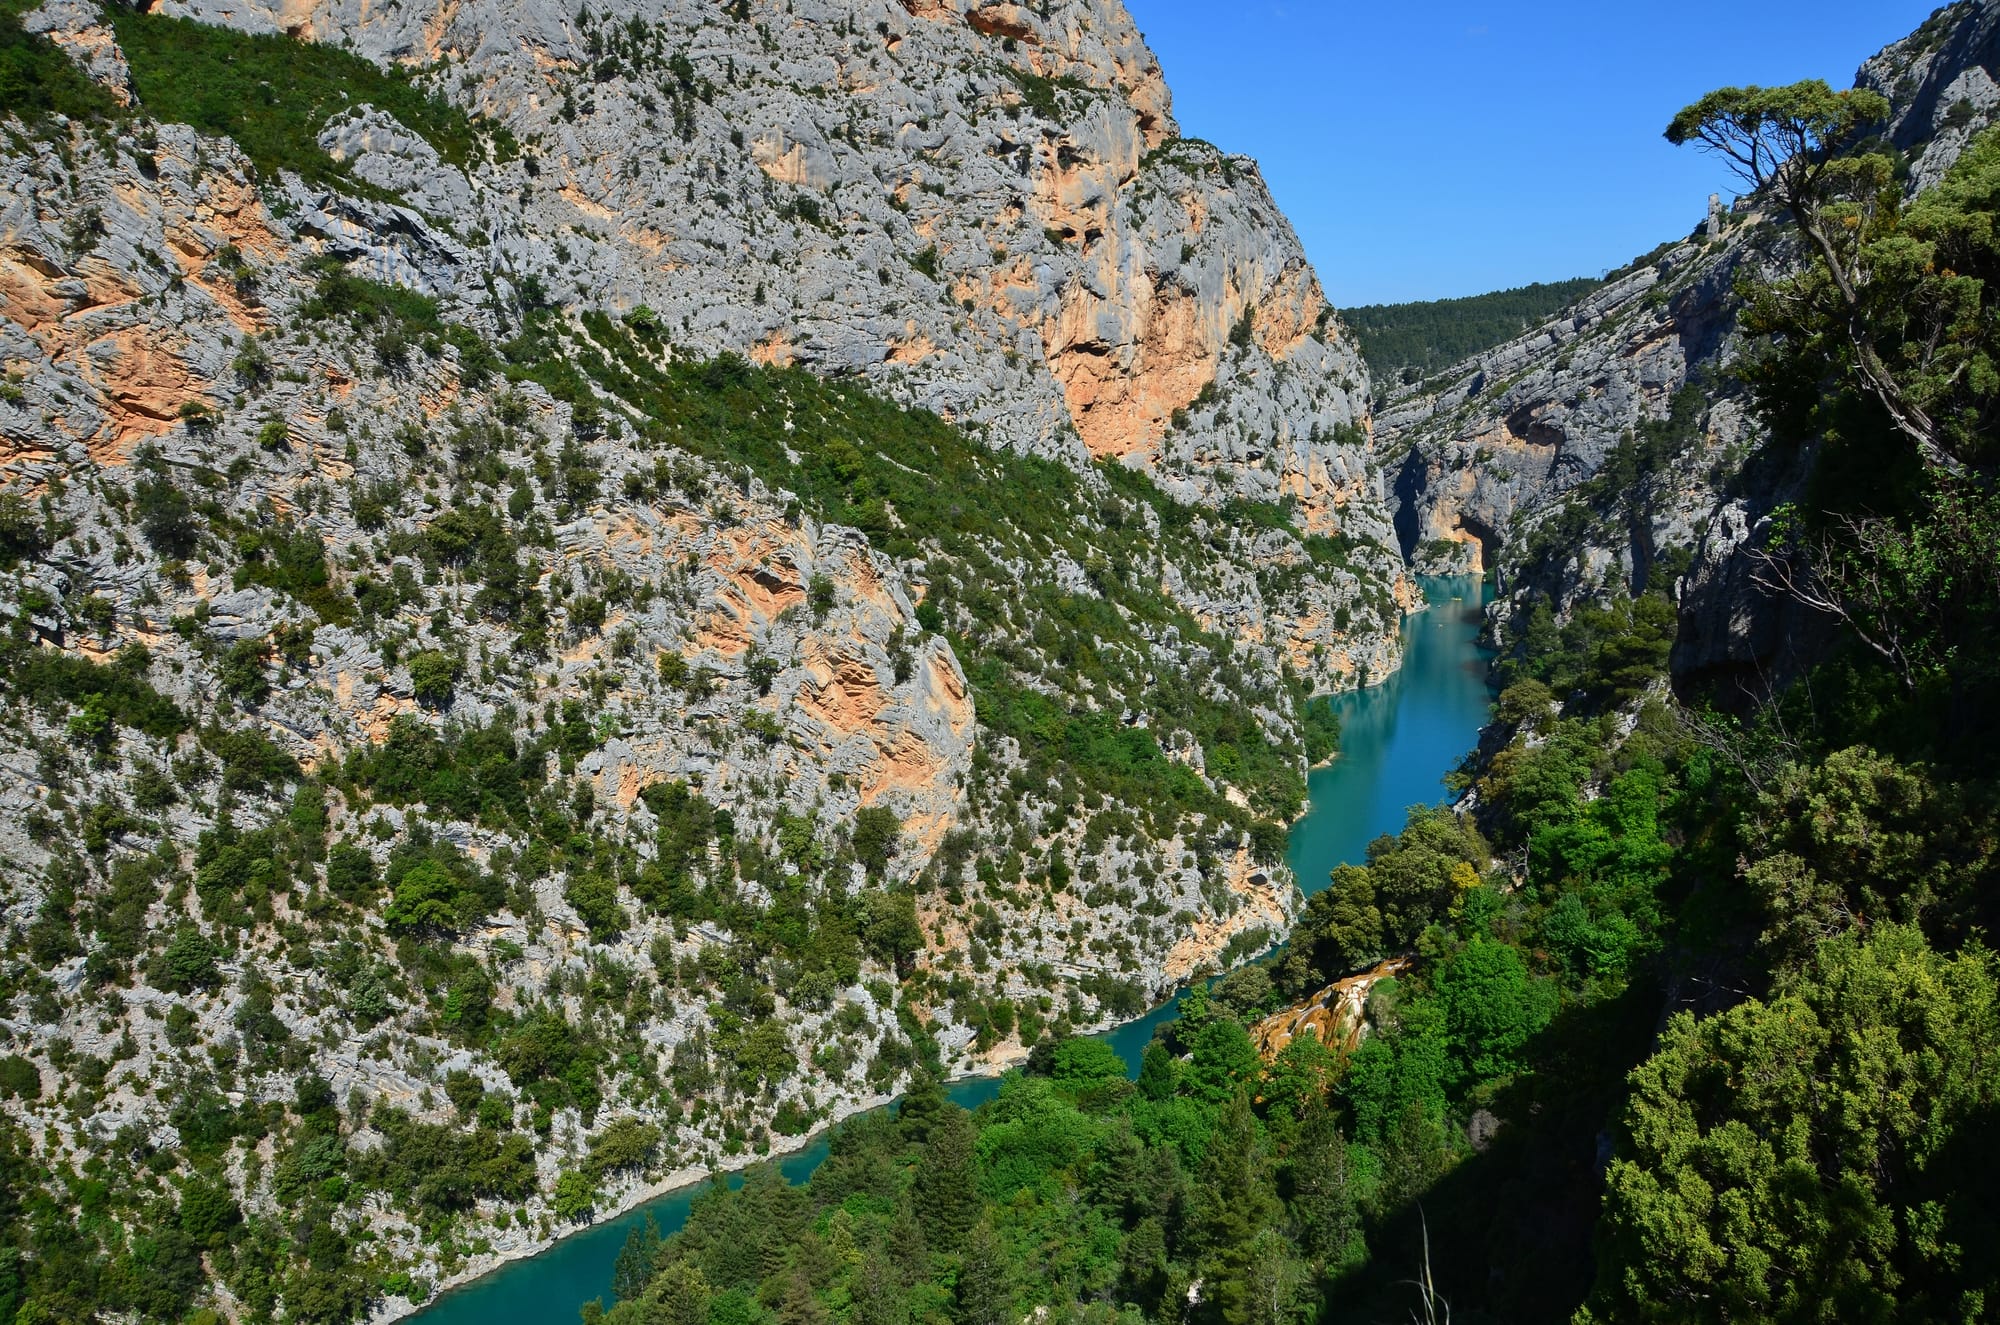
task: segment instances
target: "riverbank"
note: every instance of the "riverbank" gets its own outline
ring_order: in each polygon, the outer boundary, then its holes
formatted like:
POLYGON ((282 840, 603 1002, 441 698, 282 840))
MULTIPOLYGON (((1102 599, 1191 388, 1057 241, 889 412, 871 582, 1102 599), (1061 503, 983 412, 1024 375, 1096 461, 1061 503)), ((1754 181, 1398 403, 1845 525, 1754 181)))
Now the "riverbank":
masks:
MULTIPOLYGON (((623 1246, 626 1234, 650 1212, 666 1234, 679 1227, 684 1210, 661 1219, 661 1203, 685 1204, 714 1181, 738 1182, 751 1167, 775 1162, 791 1181, 803 1181, 823 1155, 833 1131, 850 1119, 893 1105, 902 1095, 876 1093, 839 1104, 822 1123, 803 1135, 783 1138, 766 1152, 733 1156, 718 1167, 686 1166, 609 1198, 600 1217, 557 1234, 484 1254, 444 1281, 420 1304, 397 1298, 386 1299, 368 1319, 378 1325, 406 1319, 420 1320, 425 1325, 464 1325, 501 1320, 543 1320, 539 1317, 497 1315, 483 1288, 519 1264, 534 1261, 593 1237, 616 1242, 607 1258, 602 1284, 577 1299, 574 1306, 609 1291, 609 1262, 623 1246), (606 1229, 615 1230, 615 1238, 605 1239, 606 1229)), ((946 1079, 947 1095, 962 1107, 973 1108, 997 1094, 1004 1075, 1026 1062, 1027 1051, 1018 1049, 985 1061, 979 1071, 958 1071, 946 1079)), ((1105 1035, 1131 1023, 1106 1023, 1084 1033, 1105 1035)), ((1146 1021, 1170 1004, 1163 1004, 1138 1021, 1146 1021)), ((511 1288, 498 1296, 513 1297, 511 1288)))
POLYGON ((430 1325, 493 1319, 482 1305, 474 1314, 461 1317, 453 1308, 454 1300, 516 1264, 542 1257, 605 1226, 621 1222, 657 1203, 677 1197, 690 1197, 713 1181, 730 1179, 759 1164, 793 1159, 823 1144, 831 1130, 847 1120, 892 1103, 897 1096, 878 1094, 838 1103, 821 1126, 797 1137, 777 1137, 769 1150, 728 1157, 721 1166, 685 1166, 606 1199, 603 1211, 588 1222, 548 1236, 525 1239, 521 1244, 492 1250, 468 1259, 464 1268, 442 1281, 422 1303, 388 1297, 368 1318, 379 1325, 406 1319, 420 1319, 430 1325))
MULTIPOLYGON (((1444 798, 1443 777, 1474 744, 1489 714, 1485 654, 1476 641, 1482 594, 1478 580, 1469 577, 1427 583, 1429 611, 1411 612, 1404 620, 1404 665, 1375 686, 1333 696, 1343 723, 1340 755, 1309 775, 1309 809, 1293 826, 1285 861, 1305 895, 1323 889, 1335 864, 1363 859, 1369 840, 1400 827, 1407 807, 1444 798)), ((428 1304, 377 1314, 379 1322, 409 1317, 428 1325, 547 1325, 573 1321, 579 1304, 609 1294, 612 1267, 628 1232, 651 1212, 665 1235, 678 1229, 694 1196, 716 1177, 734 1182, 753 1164, 775 1160, 790 1181, 803 1181, 825 1155, 830 1129, 847 1119, 891 1103, 894 1097, 872 1096, 839 1105, 822 1126, 766 1154, 735 1157, 721 1169, 680 1170, 617 1198, 613 1211, 591 1225, 490 1255, 447 1280, 428 1304)), ((1096 1031, 1135 1071, 1156 1027, 1178 1014, 1178 993, 1138 1018, 1096 1031)), ((1026 1058, 1019 1050, 952 1077, 947 1092, 968 1108, 997 1093, 1002 1073, 1026 1058)))

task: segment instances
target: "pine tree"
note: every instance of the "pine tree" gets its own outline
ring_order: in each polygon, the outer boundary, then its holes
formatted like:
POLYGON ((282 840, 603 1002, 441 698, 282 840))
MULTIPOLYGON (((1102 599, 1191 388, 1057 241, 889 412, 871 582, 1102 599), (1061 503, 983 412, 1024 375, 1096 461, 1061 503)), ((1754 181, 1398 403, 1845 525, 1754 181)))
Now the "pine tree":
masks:
POLYGON ((955 1293, 956 1320, 959 1325, 1011 1325, 1014 1318, 1010 1265, 1006 1249, 989 1220, 981 1219, 966 1236, 955 1293))
POLYGON ((945 1251, 956 1250, 981 1213, 974 1150, 976 1135, 969 1113, 948 1103, 930 1128, 929 1138, 921 1152, 912 1191, 914 1212, 932 1246, 945 1251))
POLYGON ((653 1275, 653 1263, 661 1240, 657 1221, 648 1213, 642 1224, 632 1229, 614 1265, 612 1289, 615 1300, 622 1301, 634 1300, 641 1296, 653 1275))
POLYGON ((894 1223, 890 1227, 887 1244, 899 1285, 906 1288, 922 1282, 930 1274, 929 1242, 911 1199, 906 1198, 899 1206, 894 1223))
POLYGON ((850 1281, 851 1308, 848 1325, 905 1325, 909 1318, 907 1295, 898 1279, 898 1271, 880 1248, 873 1248, 865 1256, 852 1274, 850 1281))
POLYGON ((897 1113, 897 1122, 904 1136, 913 1144, 923 1144, 927 1139, 932 1125, 950 1106, 945 1090, 936 1075, 920 1070, 912 1074, 897 1113))
POLYGON ((776 1311, 777 1325, 827 1325, 827 1312, 803 1274, 794 1272, 790 1277, 776 1311))
POLYGON ((1177 1071, 1177 1060, 1165 1044, 1155 1039, 1145 1050, 1138 1080, 1138 1093, 1148 1100, 1162 1101, 1171 1097, 1175 1090, 1177 1071))
POLYGON ((1292 1211, 1301 1233, 1302 1250, 1315 1262, 1325 1267, 1342 1265, 1359 1225, 1359 1217, 1348 1177, 1346 1144, 1323 1100, 1303 1112, 1298 1136, 1287 1162, 1292 1211))
POLYGON ((1203 1254, 1204 1298, 1228 1325, 1251 1321, 1260 1257, 1268 1257, 1268 1249, 1259 1246, 1259 1236, 1276 1223, 1279 1209, 1257 1123, 1246 1091, 1239 1090, 1221 1111, 1208 1143, 1199 1183, 1190 1191, 1190 1231, 1203 1254))
POLYGON ((1164 1228, 1159 1218, 1149 1216, 1138 1223, 1126 1241, 1122 1256, 1120 1293, 1151 1314, 1158 1306, 1167 1284, 1167 1246, 1164 1228))
POLYGON ((678 1261, 666 1267, 656 1278, 648 1294, 649 1313, 645 1318, 647 1325, 706 1325, 712 1291, 701 1271, 690 1263, 678 1261))

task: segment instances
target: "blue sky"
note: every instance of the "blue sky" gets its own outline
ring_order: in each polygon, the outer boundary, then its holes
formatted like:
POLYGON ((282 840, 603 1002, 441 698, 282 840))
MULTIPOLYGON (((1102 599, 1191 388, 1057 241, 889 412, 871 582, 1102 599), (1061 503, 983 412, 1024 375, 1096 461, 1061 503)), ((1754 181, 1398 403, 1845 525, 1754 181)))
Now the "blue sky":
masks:
POLYGON ((1455 296, 1602 271, 1694 228, 1710 192, 1733 193, 1721 165, 1660 137, 1673 112, 1715 86, 1819 78, 1848 87, 1859 62, 1923 22, 1936 0, 1487 0, 1126 0, 1165 68, 1183 133, 1257 157, 1336 305, 1455 296))

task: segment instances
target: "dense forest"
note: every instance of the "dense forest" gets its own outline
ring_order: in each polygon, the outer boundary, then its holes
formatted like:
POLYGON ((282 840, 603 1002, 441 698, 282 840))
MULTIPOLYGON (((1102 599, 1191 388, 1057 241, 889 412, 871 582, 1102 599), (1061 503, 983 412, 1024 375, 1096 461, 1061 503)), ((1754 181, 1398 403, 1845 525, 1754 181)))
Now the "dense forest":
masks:
MULTIPOLYGON (((1899 164, 1879 143, 1840 152, 1884 107, 1806 85, 1716 94, 1676 120, 1675 139, 1735 147, 1744 132, 1789 149, 1753 159, 1811 247, 1807 259, 1746 292, 1757 349, 1744 371, 1779 462, 1805 457, 1812 477, 1766 555, 1771 591, 1817 607, 1841 628, 1814 667, 1754 706, 1665 685, 1677 611, 1661 580, 1570 613, 1529 612, 1505 640, 1494 728, 1462 772, 1475 811, 1421 811, 1313 898, 1282 951, 1192 994, 1136 1066, 1085 1040, 1043 1044, 994 1101, 967 1115, 920 1087, 897 1118, 869 1117, 837 1133, 830 1161, 802 1190, 769 1173, 704 1197, 682 1233, 628 1245, 614 1306, 587 1305, 584 1319, 620 1322, 1163 1320, 1969 1321, 2000 1310, 2000 1217, 1987 1197, 2000 1174, 2000 975, 1990 948, 2000 807, 1995 662, 1981 645, 2000 619, 2000 505, 1992 484, 1996 335, 1987 283, 2000 277, 2000 132, 1979 137, 1940 186, 1905 206, 1884 189, 1899 164), (1260 1016, 1395 952, 1415 956, 1412 970, 1369 991, 1366 1036, 1352 1051, 1303 1035, 1266 1062, 1246 1027, 1260 1016)), ((1583 517, 1618 500, 1601 485, 1578 492, 1583 517)))
POLYGON ((1601 279, 1582 277, 1554 282, 1539 282, 1511 289, 1464 297, 1404 303, 1368 305, 1342 309, 1341 318, 1357 338, 1373 376, 1384 386, 1412 383, 1520 335, 1565 309, 1603 283, 1601 279))

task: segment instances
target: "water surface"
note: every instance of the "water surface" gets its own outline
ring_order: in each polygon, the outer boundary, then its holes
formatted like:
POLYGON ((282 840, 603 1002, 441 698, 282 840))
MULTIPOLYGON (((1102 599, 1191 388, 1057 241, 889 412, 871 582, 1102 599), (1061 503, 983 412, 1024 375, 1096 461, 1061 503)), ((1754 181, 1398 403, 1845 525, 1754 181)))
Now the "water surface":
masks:
MULTIPOLYGON (((1472 746, 1487 715, 1486 655, 1475 643, 1483 586, 1472 576, 1425 581, 1431 608, 1404 621, 1405 664, 1383 685, 1335 698, 1342 726, 1339 756, 1309 776, 1310 809, 1292 829, 1287 855, 1302 888, 1309 895, 1324 888, 1335 864, 1362 862, 1368 841, 1400 828, 1410 805, 1439 803, 1447 794, 1443 778, 1472 746)), ((480 1280, 447 1293, 413 1319, 424 1325, 572 1325, 582 1302, 609 1295, 614 1263, 630 1232, 651 1215, 665 1236, 684 1226, 697 1187, 674 1191, 623 1215, 571 1234, 536 1256, 506 1264, 480 1280)), ((1103 1035, 1135 1073, 1157 1027, 1179 1015, 1178 998, 1103 1035)), ((823 1135, 778 1164, 792 1183, 802 1183, 827 1156, 827 1141, 823 1135)), ((948 1094, 964 1107, 973 1108, 998 1093, 997 1077, 953 1082, 948 1094)), ((725 1179, 735 1188, 743 1178, 734 1173, 725 1179)))

